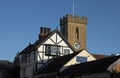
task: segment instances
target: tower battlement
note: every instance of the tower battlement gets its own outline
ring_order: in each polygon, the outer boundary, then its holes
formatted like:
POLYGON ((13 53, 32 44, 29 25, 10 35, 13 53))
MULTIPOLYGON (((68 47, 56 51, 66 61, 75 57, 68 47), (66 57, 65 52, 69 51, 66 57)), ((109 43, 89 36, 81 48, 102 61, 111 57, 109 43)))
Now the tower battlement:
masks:
POLYGON ((78 16, 74 16, 70 14, 67 14, 67 15, 60 19, 60 26, 65 23, 68 22, 78 23, 85 24, 86 26, 87 22, 87 17, 81 17, 81 18, 78 16))

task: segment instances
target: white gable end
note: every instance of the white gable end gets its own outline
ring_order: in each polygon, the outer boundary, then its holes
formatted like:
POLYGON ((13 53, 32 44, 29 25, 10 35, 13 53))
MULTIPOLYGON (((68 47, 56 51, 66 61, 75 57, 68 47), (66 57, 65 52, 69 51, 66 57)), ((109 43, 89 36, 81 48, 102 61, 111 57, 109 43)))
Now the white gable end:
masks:
MULTIPOLYGON (((44 62, 44 63, 48 60, 56 56, 57 56, 57 53, 60 57, 61 56, 73 53, 73 51, 67 44, 61 36, 56 32, 55 33, 47 37, 47 39, 39 46, 37 50, 38 50, 37 53, 37 62, 42 63, 40 62, 44 62)), ((40 63, 38 67, 42 66, 40 65, 40 63)))
POLYGON ((68 45, 65 45, 65 43, 59 35, 60 34, 54 33, 50 38, 43 43, 44 44, 52 44, 61 43, 61 41, 63 41, 62 43, 62 47, 63 45, 66 46, 68 45))
POLYGON ((82 57, 87 57, 87 61, 91 61, 96 60, 90 53, 85 50, 84 50, 77 55, 78 56, 82 56, 80 57, 84 56, 82 57))
POLYGON ((77 61, 78 60, 84 61, 84 59, 86 62, 89 61, 96 60, 90 53, 85 50, 84 50, 82 51, 75 56, 63 66, 60 70, 61 71, 62 71, 71 65, 77 64, 82 63, 77 61), (83 58, 83 59, 77 59, 78 57, 83 58), (84 58, 85 58, 87 59, 85 60, 84 58))
POLYGON ((58 43, 59 45, 63 46, 67 46, 67 43, 66 45, 65 41, 62 40, 62 41, 58 43))
POLYGON ((57 33, 55 33, 50 37, 53 41, 54 40, 55 43, 56 41, 56 37, 57 33))
MULTIPOLYGON (((87 58, 86 62, 89 61, 97 60, 92 56, 92 55, 85 50, 83 50, 83 51, 79 53, 67 63, 66 62, 65 66, 74 65, 75 64, 82 63, 77 61, 77 57, 84 57, 82 58, 86 57, 87 58)), ((83 58, 83 60, 84 60, 84 59, 83 58)))
POLYGON ((57 43, 59 43, 62 39, 57 33, 57 43))
POLYGON ((56 44, 50 39, 46 40, 43 44, 54 44, 52 45, 56 44))

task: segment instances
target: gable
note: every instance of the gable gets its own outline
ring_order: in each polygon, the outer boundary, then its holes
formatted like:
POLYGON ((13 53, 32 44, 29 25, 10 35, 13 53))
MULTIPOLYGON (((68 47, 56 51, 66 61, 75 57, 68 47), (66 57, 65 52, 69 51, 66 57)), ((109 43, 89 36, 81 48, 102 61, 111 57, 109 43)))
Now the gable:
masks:
POLYGON ((56 45, 67 46, 66 42, 65 42, 61 36, 56 32, 57 33, 55 33, 48 38, 43 44, 51 44, 56 45))
MULTIPOLYGON (((48 44, 53 45, 62 46, 62 48, 66 49, 70 49, 70 52, 73 53, 73 49, 70 48, 72 47, 69 47, 68 43, 62 38, 64 37, 61 37, 59 33, 55 32, 55 33, 48 37, 47 38, 38 48, 38 51, 42 51, 45 44, 46 46, 48 44)), ((45 51, 45 48, 44 49, 45 51)))
POLYGON ((62 71, 68 67, 72 65, 73 65, 77 64, 82 63, 83 61, 79 62, 76 60, 78 60, 77 57, 82 57, 80 58, 84 57, 88 59, 85 61, 84 61, 85 62, 96 60, 90 53, 85 50, 83 50, 81 51, 69 61, 62 67, 60 71, 62 71))
POLYGON ((77 61, 77 57, 86 57, 87 58, 86 62, 89 61, 97 60, 90 54, 90 53, 85 50, 84 50, 79 53, 72 59, 67 63, 66 64, 65 66, 67 66, 75 64, 82 63, 77 61))
MULTIPOLYGON (((46 63, 49 59, 54 58, 58 56, 62 56, 70 54, 74 52, 72 48, 71 49, 70 45, 65 38, 61 35, 59 31, 55 30, 50 34, 42 41, 40 42, 42 43, 38 44, 40 46, 37 46, 37 60, 39 63, 46 63)), ((40 65, 38 67, 42 65, 38 64, 40 65)))

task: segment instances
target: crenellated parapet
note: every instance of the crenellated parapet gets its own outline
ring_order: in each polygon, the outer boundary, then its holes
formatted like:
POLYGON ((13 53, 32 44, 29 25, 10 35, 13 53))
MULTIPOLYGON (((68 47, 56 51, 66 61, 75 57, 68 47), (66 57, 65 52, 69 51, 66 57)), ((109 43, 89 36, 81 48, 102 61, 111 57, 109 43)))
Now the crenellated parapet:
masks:
POLYGON ((81 18, 78 16, 74 16, 70 14, 67 14, 67 15, 60 19, 60 25, 62 25, 67 22, 71 22, 76 23, 85 24, 86 26, 87 22, 87 17, 81 17, 81 18))

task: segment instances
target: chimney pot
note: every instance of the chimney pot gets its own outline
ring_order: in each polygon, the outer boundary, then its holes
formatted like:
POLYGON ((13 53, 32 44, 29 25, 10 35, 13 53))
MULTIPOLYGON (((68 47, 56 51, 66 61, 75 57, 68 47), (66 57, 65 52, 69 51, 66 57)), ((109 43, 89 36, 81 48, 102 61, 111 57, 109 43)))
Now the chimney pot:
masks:
POLYGON ((39 40, 43 37, 47 35, 51 32, 51 28, 44 27, 40 27, 40 28, 39 40))

